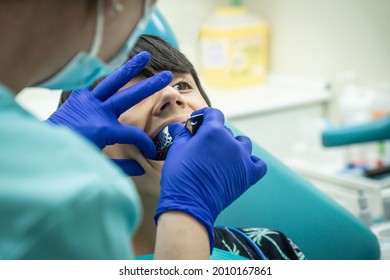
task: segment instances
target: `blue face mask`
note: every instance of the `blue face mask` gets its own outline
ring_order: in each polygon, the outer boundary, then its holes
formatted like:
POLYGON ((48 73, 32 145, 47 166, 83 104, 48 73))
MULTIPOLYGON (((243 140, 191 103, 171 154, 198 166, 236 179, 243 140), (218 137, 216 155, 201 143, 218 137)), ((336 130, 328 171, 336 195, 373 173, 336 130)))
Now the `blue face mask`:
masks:
POLYGON ((66 65, 62 69, 47 80, 35 86, 51 89, 71 90, 81 88, 85 88, 91 85, 96 80, 101 77, 108 75, 127 61, 129 52, 135 44, 138 38, 145 30, 149 18, 152 12, 154 6, 150 4, 150 1, 145 1, 144 6, 144 10, 142 18, 140 19, 130 37, 117 54, 108 62, 104 62, 97 56, 100 49, 103 37, 104 21, 104 0, 98 0, 97 11, 97 21, 94 41, 90 52, 80 52, 66 65))

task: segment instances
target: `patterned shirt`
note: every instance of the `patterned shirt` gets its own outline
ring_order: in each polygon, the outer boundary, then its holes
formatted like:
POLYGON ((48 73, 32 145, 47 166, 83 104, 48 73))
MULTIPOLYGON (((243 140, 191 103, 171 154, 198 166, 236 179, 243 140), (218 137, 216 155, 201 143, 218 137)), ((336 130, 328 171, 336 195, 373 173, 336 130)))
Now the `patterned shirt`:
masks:
POLYGON ((227 251, 247 258, 253 260, 267 259, 272 260, 303 260, 307 258, 301 251, 286 235, 278 231, 265 228, 240 228, 218 227, 214 227, 215 241, 215 248, 227 251))

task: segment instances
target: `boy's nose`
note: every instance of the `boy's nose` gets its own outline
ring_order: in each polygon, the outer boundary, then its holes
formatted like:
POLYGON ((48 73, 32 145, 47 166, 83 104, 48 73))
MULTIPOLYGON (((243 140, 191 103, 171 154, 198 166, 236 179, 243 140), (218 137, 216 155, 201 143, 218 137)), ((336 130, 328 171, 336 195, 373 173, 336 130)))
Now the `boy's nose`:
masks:
POLYGON ((160 98, 159 99, 154 109, 154 114, 157 115, 174 110, 185 107, 186 103, 179 91, 174 88, 171 86, 167 86, 158 93, 160 98))

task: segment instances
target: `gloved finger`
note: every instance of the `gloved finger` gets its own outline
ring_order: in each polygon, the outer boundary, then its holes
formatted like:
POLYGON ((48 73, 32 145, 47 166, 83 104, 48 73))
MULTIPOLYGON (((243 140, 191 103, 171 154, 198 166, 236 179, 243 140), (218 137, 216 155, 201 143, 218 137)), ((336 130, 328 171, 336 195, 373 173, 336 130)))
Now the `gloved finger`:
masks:
POLYGON ((211 108, 209 107, 205 107, 201 109, 199 109, 197 110, 192 112, 191 116, 198 115, 199 114, 203 114, 205 110, 208 110, 205 108, 211 108))
POLYGON ((254 184, 263 177, 264 177, 267 172, 267 166, 265 162, 258 157, 252 154, 251 159, 254 165, 254 181, 251 183, 254 184))
POLYGON ((156 148, 151 138, 141 129, 137 127, 121 124, 120 124, 110 127, 110 134, 113 137, 108 145, 117 144, 115 143, 122 144, 131 144, 136 146, 143 154, 146 158, 153 159, 157 158, 157 153, 156 148))
POLYGON ((241 143, 241 145, 247 153, 247 154, 251 154, 252 152, 252 143, 251 141, 248 137, 244 136, 240 136, 242 135, 235 137, 235 139, 241 143))
POLYGON ((102 101, 106 100, 115 93, 122 87, 126 84, 142 70, 150 60, 150 54, 144 50, 135 56, 125 64, 111 74, 102 81, 96 87, 93 91, 95 97, 102 101))
POLYGON ((127 175, 132 176, 139 176, 144 174, 145 173, 144 170, 141 165, 137 162, 133 160, 125 159, 112 159, 112 161, 122 169, 127 175))
POLYGON ((203 114, 203 121, 204 123, 217 122, 221 124, 224 124, 225 122, 225 118, 222 112, 218 109, 209 107, 205 107, 192 113, 192 115, 199 114, 203 114))
POLYGON ((233 136, 234 136, 234 134, 230 128, 226 126, 225 125, 225 129, 233 136))
POLYGON ((165 87, 172 81, 173 77, 172 73, 168 71, 162 71, 154 76, 144 80, 134 85, 119 92, 108 99, 115 112, 118 117, 124 112, 130 108, 144 99, 155 93, 159 91, 165 87))
POLYGON ((169 135, 170 134, 173 142, 174 141, 180 139, 187 139, 191 137, 192 135, 191 133, 183 124, 179 123, 173 123, 168 126, 169 135))

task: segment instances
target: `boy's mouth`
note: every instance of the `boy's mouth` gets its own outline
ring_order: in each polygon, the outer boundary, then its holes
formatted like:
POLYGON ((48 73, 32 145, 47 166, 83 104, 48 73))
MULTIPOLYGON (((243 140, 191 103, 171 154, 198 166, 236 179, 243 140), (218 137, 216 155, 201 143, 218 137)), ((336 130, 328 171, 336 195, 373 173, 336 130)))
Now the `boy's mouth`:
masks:
MULTIPOLYGON (((169 133, 168 126, 166 126, 160 131, 154 139, 154 143, 156 147, 158 155, 156 160, 165 160, 167 154, 169 149, 173 142, 172 136, 169 133)), ((203 114, 198 114, 200 115, 195 115, 190 117, 184 124, 194 136, 195 132, 196 133, 203 121, 203 114)))

